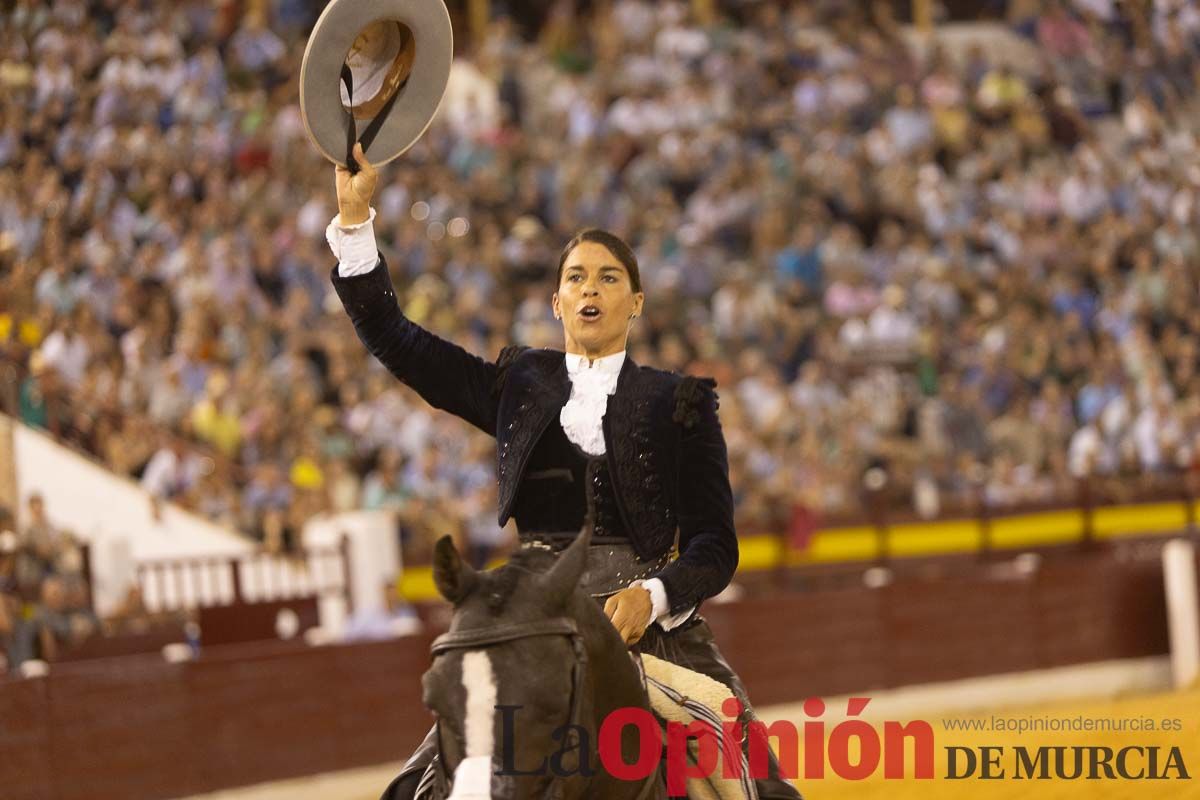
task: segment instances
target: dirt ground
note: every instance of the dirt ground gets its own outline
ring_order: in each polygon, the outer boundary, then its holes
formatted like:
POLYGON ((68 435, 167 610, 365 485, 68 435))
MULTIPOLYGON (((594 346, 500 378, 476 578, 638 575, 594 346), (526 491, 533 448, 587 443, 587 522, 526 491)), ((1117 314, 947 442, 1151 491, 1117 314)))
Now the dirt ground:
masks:
MULTIPOLYGON (((875 776, 863 781, 845 781, 836 778, 798 782, 806 800, 973 800, 1063 800, 1081 798, 1104 800, 1200 800, 1200 689, 1189 691, 1093 702, 1054 704, 1016 710, 1009 709, 995 715, 1009 720, 1030 719, 1154 720, 1157 727, 1165 719, 1179 719, 1184 730, 1176 732, 1117 731, 1093 732, 950 732, 943 726, 943 717, 931 717, 937 749, 934 780, 883 780, 881 768, 875 776), (1159 764, 1165 764, 1167 749, 1179 746, 1191 780, 1013 780, 1016 747, 1060 746, 1148 747, 1157 745, 1163 748, 1159 764), (1007 750, 1001 762, 1009 777, 999 780, 946 780, 947 757, 944 748, 951 746, 1001 746, 1007 750)), ((990 715, 948 717, 944 719, 976 719, 991 722, 990 715)), ((1128 763, 1134 771, 1146 761, 1137 757, 1128 763)))

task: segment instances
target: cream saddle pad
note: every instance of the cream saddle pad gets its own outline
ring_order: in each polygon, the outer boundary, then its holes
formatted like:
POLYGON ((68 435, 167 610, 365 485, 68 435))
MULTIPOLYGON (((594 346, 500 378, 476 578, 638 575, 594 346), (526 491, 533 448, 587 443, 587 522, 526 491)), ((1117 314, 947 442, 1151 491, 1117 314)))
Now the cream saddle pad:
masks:
MULTIPOLYGON (((722 712, 722 703, 735 696, 727 686, 705 675, 647 654, 634 655, 635 663, 639 660, 652 710, 664 720, 689 725, 698 721, 707 726, 718 743, 718 763, 710 778, 688 778, 687 791, 689 800, 758 800, 756 786, 749 773, 745 755, 739 742, 735 752, 726 753, 721 745, 721 723, 729 720, 722 712), (741 768, 733 771, 741 778, 725 778, 725 758, 737 758, 741 768)), ((689 741, 689 763, 694 763, 697 745, 694 739, 689 741)))

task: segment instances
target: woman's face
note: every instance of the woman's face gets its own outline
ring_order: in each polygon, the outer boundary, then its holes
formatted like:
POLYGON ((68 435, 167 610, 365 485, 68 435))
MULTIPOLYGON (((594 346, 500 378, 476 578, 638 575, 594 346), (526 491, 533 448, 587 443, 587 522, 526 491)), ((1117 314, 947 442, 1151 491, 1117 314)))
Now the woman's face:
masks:
POLYGON ((640 315, 644 298, 643 292, 634 292, 627 270, 608 248, 596 242, 582 242, 571 251, 565 260, 559 286, 552 299, 553 313, 562 320, 567 352, 582 354, 593 358, 619 352, 624 349, 632 317, 640 315))

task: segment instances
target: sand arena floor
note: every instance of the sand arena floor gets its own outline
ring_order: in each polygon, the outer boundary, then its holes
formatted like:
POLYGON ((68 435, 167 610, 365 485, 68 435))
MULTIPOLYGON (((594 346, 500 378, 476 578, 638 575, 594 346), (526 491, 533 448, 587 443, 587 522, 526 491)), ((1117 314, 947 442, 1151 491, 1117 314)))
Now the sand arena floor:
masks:
MULTIPOLYGON (((997 716, 1038 718, 1179 719, 1184 727, 1180 732, 993 732, 949 732, 942 727, 943 717, 925 717, 933 725, 937 748, 935 780, 884 780, 880 774, 861 782, 844 781, 836 778, 799 783, 807 800, 963 800, 996 800, 1014 798, 1025 800, 1063 800, 1081 798, 1104 800, 1185 800, 1200 799, 1200 688, 1181 693, 1167 693, 1092 702, 1057 703, 997 712, 997 716), (1160 745, 1164 752, 1172 746, 1179 746, 1192 780, 1123 781, 1089 780, 1060 781, 1000 780, 945 780, 946 760, 944 746, 1004 746, 1009 753, 1017 746, 1105 746, 1113 748, 1160 745)), ((946 715, 944 719, 988 719, 992 714, 973 715, 946 715)), ((1011 755, 1004 758, 1004 766, 1011 777, 1013 759, 1011 755)))

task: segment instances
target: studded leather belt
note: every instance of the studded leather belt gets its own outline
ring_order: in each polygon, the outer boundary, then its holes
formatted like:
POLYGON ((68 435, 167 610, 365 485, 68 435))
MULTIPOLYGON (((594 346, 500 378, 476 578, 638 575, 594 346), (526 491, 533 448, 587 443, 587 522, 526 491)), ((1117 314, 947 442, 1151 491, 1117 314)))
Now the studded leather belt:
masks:
MULTIPOLYGON (((635 581, 648 579, 659 573, 670 561, 670 553, 650 561, 642 561, 626 538, 595 537, 589 547, 587 564, 579 585, 592 597, 605 597, 626 588, 635 581)), ((565 548, 578 533, 573 532, 568 534, 549 534, 539 533, 521 537, 521 546, 541 548, 558 552, 565 548)))

